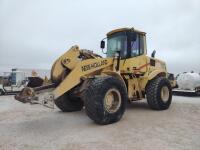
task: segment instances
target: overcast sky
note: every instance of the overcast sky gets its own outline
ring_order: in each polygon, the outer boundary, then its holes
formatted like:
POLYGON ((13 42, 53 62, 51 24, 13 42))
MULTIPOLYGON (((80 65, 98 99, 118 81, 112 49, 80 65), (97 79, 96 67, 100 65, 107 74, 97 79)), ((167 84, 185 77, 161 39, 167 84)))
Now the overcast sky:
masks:
POLYGON ((33 68, 50 69, 53 61, 71 47, 76 44, 81 48, 90 49, 97 53, 102 54, 99 45, 101 39, 104 38, 106 33, 115 28, 128 27, 132 27, 147 32, 147 40, 148 56, 153 50, 157 50, 156 57, 165 60, 167 64, 168 71, 175 73, 194 70, 200 73, 200 0, 156 0, 152 1, 146 0, 101 0, 97 1, 93 0, 0 0, 0 71, 9 71, 9 69, 14 67, 23 68, 33 68))

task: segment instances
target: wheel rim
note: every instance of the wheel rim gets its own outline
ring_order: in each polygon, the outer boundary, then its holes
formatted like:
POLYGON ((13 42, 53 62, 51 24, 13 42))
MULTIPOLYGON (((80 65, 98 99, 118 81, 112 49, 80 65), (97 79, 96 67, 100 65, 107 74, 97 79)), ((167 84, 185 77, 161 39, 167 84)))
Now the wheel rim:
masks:
POLYGON ((169 99, 169 88, 167 86, 163 86, 165 87, 162 87, 161 91, 161 95, 162 101, 167 102, 169 99))
POLYGON ((104 106, 106 110, 110 113, 112 113, 116 112, 119 108, 121 104, 121 96, 119 91, 115 89, 111 89, 107 91, 105 95, 104 102, 104 106))

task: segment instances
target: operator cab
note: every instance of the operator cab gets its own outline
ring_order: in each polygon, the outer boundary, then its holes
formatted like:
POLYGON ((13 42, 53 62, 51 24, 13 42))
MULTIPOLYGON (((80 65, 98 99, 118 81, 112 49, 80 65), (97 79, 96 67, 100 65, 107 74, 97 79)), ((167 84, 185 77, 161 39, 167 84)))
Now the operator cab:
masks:
MULTIPOLYGON (((107 36, 107 51, 106 56, 109 57, 114 57, 116 53, 119 53, 122 60, 123 59, 130 58, 146 54, 146 37, 145 35, 146 33, 136 30, 135 30, 132 28, 123 28, 115 30, 114 30, 108 33, 107 36)), ((103 41, 101 41, 101 48, 103 49, 105 46, 105 42, 103 41)))

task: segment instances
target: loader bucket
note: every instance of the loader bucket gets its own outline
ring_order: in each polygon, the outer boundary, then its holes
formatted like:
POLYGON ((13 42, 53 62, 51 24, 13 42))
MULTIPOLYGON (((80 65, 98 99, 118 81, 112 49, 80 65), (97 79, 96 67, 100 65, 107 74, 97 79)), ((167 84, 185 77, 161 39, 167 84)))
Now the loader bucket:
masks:
POLYGON ((34 101, 34 102, 38 100, 38 96, 39 94, 44 92, 50 89, 55 88, 55 84, 53 82, 52 84, 41 86, 33 88, 29 87, 25 87, 21 92, 15 95, 15 99, 23 103, 30 103, 34 101))
POLYGON ((30 102, 31 98, 35 95, 34 89, 32 88, 27 87, 25 88, 19 93, 15 95, 15 99, 23 103, 25 103, 30 102))

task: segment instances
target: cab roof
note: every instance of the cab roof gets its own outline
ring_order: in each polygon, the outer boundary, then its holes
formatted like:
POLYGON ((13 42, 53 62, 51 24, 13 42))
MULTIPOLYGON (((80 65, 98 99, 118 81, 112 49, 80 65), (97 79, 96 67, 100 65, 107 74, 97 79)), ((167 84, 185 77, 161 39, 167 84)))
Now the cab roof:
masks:
POLYGON ((145 35, 146 33, 142 31, 134 29, 135 28, 120 28, 113 30, 107 33, 107 37, 108 36, 118 32, 128 31, 132 31, 140 34, 145 35))

